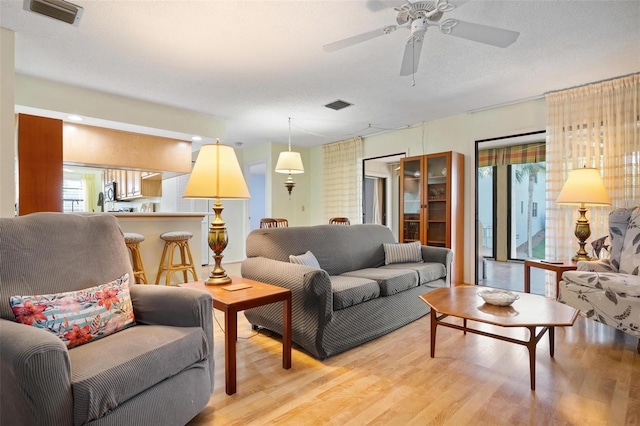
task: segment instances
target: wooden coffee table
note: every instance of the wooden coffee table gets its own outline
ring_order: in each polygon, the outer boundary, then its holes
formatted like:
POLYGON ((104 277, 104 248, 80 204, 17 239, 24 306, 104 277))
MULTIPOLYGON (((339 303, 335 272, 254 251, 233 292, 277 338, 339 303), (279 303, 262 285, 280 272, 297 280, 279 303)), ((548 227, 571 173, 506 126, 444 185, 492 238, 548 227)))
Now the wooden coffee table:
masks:
POLYGON ((463 285, 454 287, 439 288, 428 293, 421 295, 420 298, 431 307, 431 357, 435 357, 436 329, 438 325, 486 336, 526 346, 529 352, 530 376, 531 390, 535 390, 535 362, 536 346, 544 333, 548 331, 550 345, 550 356, 554 357, 554 326, 572 326, 578 314, 576 309, 538 295, 516 292, 521 297, 510 306, 506 307, 487 304, 477 294, 489 287, 463 285), (505 327, 522 327, 529 330, 529 340, 520 340, 472 328, 467 327, 467 320, 490 324, 505 327), (442 320, 449 316, 463 318, 463 326, 442 320), (541 327, 540 331, 536 334, 537 327, 541 327))
POLYGON ((283 305, 283 369, 291 369, 291 290, 269 284, 234 276, 232 285, 208 286, 202 281, 180 284, 181 287, 195 288, 207 291, 212 295, 214 308, 224 312, 225 316, 225 390, 228 395, 236 394, 236 353, 237 331, 237 313, 243 310, 282 301, 283 305), (237 285, 246 285, 251 287, 232 291, 225 289, 237 285))

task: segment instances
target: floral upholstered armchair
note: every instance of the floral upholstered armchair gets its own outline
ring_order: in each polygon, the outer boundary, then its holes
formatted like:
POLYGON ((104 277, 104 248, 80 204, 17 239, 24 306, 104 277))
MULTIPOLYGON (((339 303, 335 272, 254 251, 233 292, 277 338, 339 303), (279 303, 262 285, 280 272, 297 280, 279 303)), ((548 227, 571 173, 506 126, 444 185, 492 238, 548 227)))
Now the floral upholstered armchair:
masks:
POLYGON ((560 287, 559 301, 579 309, 586 317, 611 326, 639 338, 637 350, 640 354, 640 206, 633 208, 616 209, 609 214, 609 226, 611 246, 609 259, 578 262, 577 270, 564 272, 560 287))

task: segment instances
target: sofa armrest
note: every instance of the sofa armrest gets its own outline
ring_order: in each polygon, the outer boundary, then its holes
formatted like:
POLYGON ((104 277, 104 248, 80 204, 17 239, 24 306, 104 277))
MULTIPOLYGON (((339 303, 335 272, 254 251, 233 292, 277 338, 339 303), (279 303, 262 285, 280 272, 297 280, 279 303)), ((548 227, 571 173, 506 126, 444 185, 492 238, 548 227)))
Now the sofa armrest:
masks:
POLYGON ((60 338, 45 330, 0 318, 0 413, 2 424, 28 425, 50 425, 73 424, 73 396, 71 386, 71 373, 68 350, 60 338))
POLYGON ((322 327, 331 320, 333 309, 333 298, 330 278, 326 271, 312 267, 269 259, 261 257, 254 257, 243 260, 241 268, 241 275, 246 278, 271 284, 290 289, 292 293, 292 323, 294 327, 300 327, 315 328, 322 327), (309 323, 309 318, 316 318, 313 322, 309 323))
POLYGON ((453 251, 448 248, 429 246, 424 245, 421 247, 423 262, 432 262, 441 263, 445 266, 446 270, 446 282, 447 286, 451 286, 451 269, 453 257, 453 251))
POLYGON ((146 325, 164 325, 180 327, 199 327, 203 329, 209 346, 209 357, 212 392, 214 381, 214 355, 212 297, 208 292, 197 289, 162 286, 153 286, 141 284, 134 284, 130 289, 134 311, 135 320, 137 324, 146 325))
POLYGON ((607 292, 622 295, 626 297, 640 297, 640 276, 630 274, 606 272, 572 271, 565 271, 562 275, 562 280, 559 286, 576 286, 581 287, 583 291, 592 291, 607 292))
POLYGON ((617 272, 618 269, 612 265, 610 259, 597 259, 599 260, 587 261, 579 261, 577 264, 577 271, 603 272, 617 272))

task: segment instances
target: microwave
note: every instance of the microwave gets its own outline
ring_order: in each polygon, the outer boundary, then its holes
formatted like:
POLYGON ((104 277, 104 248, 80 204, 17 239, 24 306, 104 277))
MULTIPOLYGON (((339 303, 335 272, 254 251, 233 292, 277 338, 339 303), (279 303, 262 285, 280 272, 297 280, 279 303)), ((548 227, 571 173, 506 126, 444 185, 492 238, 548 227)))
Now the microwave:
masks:
POLYGON ((109 182, 105 184, 104 195, 105 201, 110 202, 117 201, 116 182, 109 182))

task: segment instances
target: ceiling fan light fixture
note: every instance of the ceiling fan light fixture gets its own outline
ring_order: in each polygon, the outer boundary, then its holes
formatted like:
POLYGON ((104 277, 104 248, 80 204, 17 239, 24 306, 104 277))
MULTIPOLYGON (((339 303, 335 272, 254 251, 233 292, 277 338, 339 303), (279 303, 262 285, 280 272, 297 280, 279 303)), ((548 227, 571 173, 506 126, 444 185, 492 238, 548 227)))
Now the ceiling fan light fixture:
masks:
POLYGON ((63 0, 23 0, 23 7, 24 10, 40 14, 72 25, 77 26, 82 15, 83 11, 82 7, 63 0))

